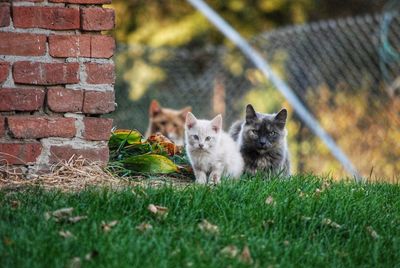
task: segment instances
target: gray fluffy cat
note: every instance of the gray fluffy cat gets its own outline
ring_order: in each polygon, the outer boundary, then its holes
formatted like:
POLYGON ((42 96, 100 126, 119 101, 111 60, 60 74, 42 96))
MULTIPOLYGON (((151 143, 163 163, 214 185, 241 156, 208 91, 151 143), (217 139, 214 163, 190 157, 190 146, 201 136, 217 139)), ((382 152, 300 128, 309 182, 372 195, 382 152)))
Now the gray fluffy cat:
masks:
POLYGON ((239 121, 232 125, 229 133, 238 144, 245 163, 245 172, 254 174, 258 171, 263 171, 274 174, 279 174, 285 176, 290 176, 290 165, 286 139, 287 132, 285 128, 287 113, 286 109, 283 109, 279 112, 275 114, 265 114, 257 113, 251 104, 248 104, 246 108, 246 117, 244 121, 239 121))

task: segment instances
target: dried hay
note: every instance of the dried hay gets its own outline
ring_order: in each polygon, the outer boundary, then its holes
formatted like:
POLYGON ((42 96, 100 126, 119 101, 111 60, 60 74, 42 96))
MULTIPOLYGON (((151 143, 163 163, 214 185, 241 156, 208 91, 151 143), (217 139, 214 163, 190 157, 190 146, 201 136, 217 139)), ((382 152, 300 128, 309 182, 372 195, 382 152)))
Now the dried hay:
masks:
POLYGON ((0 165, 0 189, 8 189, 12 190, 23 189, 30 186, 38 186, 48 190, 55 189, 68 192, 75 192, 80 191, 88 187, 108 187, 114 189, 120 189, 129 186, 147 186, 182 185, 186 185, 191 181, 174 178, 164 176, 150 179, 143 176, 119 177, 114 175, 98 162, 91 162, 81 157, 72 156, 68 161, 62 161, 51 166, 49 172, 40 175, 34 174, 27 175, 11 166, 6 164, 0 165))

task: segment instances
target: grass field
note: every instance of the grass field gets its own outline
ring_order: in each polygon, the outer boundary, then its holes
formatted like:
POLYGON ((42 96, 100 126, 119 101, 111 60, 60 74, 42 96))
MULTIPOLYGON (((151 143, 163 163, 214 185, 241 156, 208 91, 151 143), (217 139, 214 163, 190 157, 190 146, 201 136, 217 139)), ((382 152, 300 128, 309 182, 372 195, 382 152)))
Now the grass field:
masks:
POLYGON ((328 183, 311 176, 298 176, 289 181, 275 180, 267 181, 260 178, 246 179, 236 182, 225 182, 217 188, 193 185, 177 189, 169 186, 153 188, 134 187, 116 191, 104 189, 89 189, 76 193, 65 193, 31 188, 19 192, 0 191, 0 267, 241 267, 245 266, 266 267, 400 267, 400 186, 387 184, 366 184, 358 185, 350 182, 328 183), (161 208, 155 214, 147 208, 151 204, 168 208, 167 214, 161 208), (75 209, 70 213, 51 213, 58 209, 70 207, 75 209), (74 223, 77 216, 88 216, 74 223), (142 223, 150 224, 138 227, 142 223))

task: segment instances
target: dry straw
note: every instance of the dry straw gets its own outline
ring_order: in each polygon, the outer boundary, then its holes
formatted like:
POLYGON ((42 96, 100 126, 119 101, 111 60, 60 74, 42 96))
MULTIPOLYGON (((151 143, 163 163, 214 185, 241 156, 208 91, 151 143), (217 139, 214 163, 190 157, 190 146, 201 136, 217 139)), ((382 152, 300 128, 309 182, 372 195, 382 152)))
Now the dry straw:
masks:
POLYGON ((80 157, 73 156, 67 161, 61 161, 51 167, 49 172, 40 175, 36 174, 28 176, 7 164, 0 165, 0 189, 22 189, 31 186, 39 186, 47 190, 54 189, 58 189, 62 191, 81 191, 89 186, 104 187, 109 187, 115 189, 127 186, 158 186, 174 184, 187 184, 187 182, 178 181, 174 178, 158 177, 154 179, 150 179, 139 176, 123 178, 114 175, 98 162, 91 162, 80 157))

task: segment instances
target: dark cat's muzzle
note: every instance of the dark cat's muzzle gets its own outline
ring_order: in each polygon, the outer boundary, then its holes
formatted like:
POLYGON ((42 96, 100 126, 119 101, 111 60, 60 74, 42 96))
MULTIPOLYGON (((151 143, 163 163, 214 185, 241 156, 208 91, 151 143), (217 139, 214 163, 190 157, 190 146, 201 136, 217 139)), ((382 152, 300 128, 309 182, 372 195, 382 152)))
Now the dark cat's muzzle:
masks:
POLYGON ((263 138, 261 138, 260 140, 259 138, 257 145, 258 149, 267 149, 271 147, 272 147, 272 145, 267 139, 263 138))

